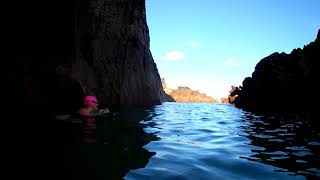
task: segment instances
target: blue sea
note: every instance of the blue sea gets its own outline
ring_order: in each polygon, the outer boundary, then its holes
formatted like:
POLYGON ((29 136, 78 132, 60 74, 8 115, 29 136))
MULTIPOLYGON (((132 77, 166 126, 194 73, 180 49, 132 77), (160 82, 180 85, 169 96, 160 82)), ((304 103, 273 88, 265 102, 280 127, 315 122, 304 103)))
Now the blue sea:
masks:
POLYGON ((231 104, 193 103, 162 103, 164 104, 148 108, 133 108, 115 112, 107 117, 97 119, 97 127, 91 141, 84 143, 80 141, 69 145, 69 153, 66 157, 65 166, 71 177, 75 174, 90 179, 175 179, 205 179, 304 179, 315 179, 320 178, 320 127, 312 124, 313 119, 306 115, 291 114, 277 115, 267 114, 259 115, 244 111, 235 107, 231 104))

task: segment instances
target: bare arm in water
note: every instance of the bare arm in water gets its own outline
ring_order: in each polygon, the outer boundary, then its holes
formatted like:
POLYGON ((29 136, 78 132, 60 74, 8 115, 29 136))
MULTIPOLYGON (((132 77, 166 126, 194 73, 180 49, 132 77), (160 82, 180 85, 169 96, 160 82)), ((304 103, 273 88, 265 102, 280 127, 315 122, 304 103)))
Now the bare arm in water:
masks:
POLYGON ((99 109, 96 115, 102 115, 110 112, 109 109, 105 108, 103 109, 99 109))
POLYGON ((107 108, 103 109, 99 109, 97 110, 82 108, 81 110, 80 108, 79 114, 89 116, 100 116, 106 114, 110 112, 107 108))

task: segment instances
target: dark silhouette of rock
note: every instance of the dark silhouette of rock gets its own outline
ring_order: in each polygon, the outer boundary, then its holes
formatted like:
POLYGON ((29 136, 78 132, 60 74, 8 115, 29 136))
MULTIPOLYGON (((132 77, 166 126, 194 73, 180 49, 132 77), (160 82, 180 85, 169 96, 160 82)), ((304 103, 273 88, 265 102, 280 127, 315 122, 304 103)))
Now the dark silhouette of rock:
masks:
MULTIPOLYGON (((146 20, 145 0, 123 0, 105 1, 101 0, 93 1, 86 0, 65 2, 60 0, 43 3, 32 1, 19 3, 13 16, 10 25, 12 29, 9 36, 13 38, 8 46, 12 52, 5 71, 5 81, 8 93, 17 98, 11 100, 12 104, 36 109, 39 107, 54 108, 56 97, 70 98, 67 94, 79 97, 71 97, 81 99, 82 94, 89 94, 97 96, 102 106, 107 105, 147 105, 158 104, 167 100, 162 87, 159 74, 149 49, 149 32, 146 20), (69 77, 70 82, 56 77, 56 68, 67 65, 71 69, 65 77, 69 77), (69 93, 60 94, 68 90, 69 93)), ((66 103, 72 107, 68 111, 74 110, 78 103, 76 99, 74 103, 66 103)))
POLYGON ((4 112, 12 116, 5 121, 11 123, 3 127, 10 127, 9 141, 21 147, 15 148, 10 145, 5 146, 10 148, 10 164, 15 164, 19 162, 19 166, 12 166, 14 171, 18 171, 35 179, 46 178, 48 174, 56 179, 66 178, 58 171, 65 161, 62 157, 64 148, 61 143, 66 137, 63 131, 56 127, 56 120, 51 117, 56 114, 74 112, 81 103, 83 95, 97 95, 101 106, 122 105, 150 105, 160 103, 166 99, 160 80, 157 68, 149 49, 149 33, 146 21, 145 0, 94 0, 66 1, 56 0, 54 1, 16 1, 7 7, 11 13, 5 18, 9 22, 3 26, 11 29, 5 35, 10 41, 5 45, 8 49, 9 56, 3 59, 3 70, 4 78, 2 86, 5 92, 2 99, 9 110, 4 112))
POLYGON ((85 91, 96 94, 101 102, 109 104, 134 105, 147 105, 158 104, 166 100, 160 80, 157 68, 149 49, 150 45, 149 32, 146 20, 145 0, 125 0, 109 1, 99 0, 94 2, 89 1, 85 4, 80 4, 76 9, 77 17, 75 29, 76 41, 76 61, 74 64, 74 75, 82 84, 85 91))
POLYGON ((239 93, 241 89, 241 85, 240 87, 235 86, 231 86, 231 91, 230 89, 229 94, 228 98, 227 98, 229 103, 234 103, 236 99, 237 98, 239 93))
POLYGON ((318 69, 320 56, 320 29, 319 31, 316 40, 307 45, 302 49, 294 49, 290 54, 282 53, 275 53, 263 59, 256 65, 255 70, 252 74, 252 77, 248 77, 244 79, 242 88, 235 101, 235 105, 246 110, 268 112, 307 112, 314 109, 312 103, 317 102, 315 98, 317 95, 315 85, 318 81, 319 73, 318 69))
POLYGON ((84 93, 82 88, 79 82, 71 77, 71 65, 69 64, 65 64, 63 65, 59 65, 56 69, 56 75, 51 85, 50 90, 49 99, 53 106, 52 109, 55 109, 54 113, 57 114, 70 114, 70 112, 75 112, 81 108, 83 104, 84 93))

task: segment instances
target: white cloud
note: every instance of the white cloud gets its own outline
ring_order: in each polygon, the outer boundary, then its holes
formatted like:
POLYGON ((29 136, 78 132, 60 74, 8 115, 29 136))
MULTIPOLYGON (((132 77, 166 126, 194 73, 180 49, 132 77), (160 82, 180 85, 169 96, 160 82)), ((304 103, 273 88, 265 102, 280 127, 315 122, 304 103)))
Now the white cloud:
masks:
POLYGON ((197 41, 191 40, 193 41, 189 41, 187 44, 188 47, 192 48, 196 48, 200 46, 200 43, 197 41))
POLYGON ((163 59, 165 60, 172 61, 177 60, 181 60, 185 58, 185 56, 184 52, 180 51, 169 51, 165 53, 163 59))
POLYGON ((233 58, 231 58, 227 59, 224 63, 226 65, 232 67, 236 67, 240 66, 240 65, 239 61, 238 61, 233 58))

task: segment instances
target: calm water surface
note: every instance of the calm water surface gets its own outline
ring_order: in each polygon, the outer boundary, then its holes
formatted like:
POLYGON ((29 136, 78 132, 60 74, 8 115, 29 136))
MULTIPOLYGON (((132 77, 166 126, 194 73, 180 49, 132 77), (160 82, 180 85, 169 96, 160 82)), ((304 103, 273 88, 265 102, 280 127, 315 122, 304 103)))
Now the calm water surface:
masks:
POLYGON ((308 122, 309 118, 305 116, 273 116, 269 115, 259 116, 239 109, 230 104, 188 103, 165 103, 161 105, 146 109, 131 109, 118 111, 109 116, 96 121, 97 126, 89 131, 86 125, 78 127, 72 123, 65 128, 70 135, 73 143, 68 142, 66 150, 64 168, 71 179, 188 179, 303 179, 320 179, 320 132, 319 127, 308 122), (82 135, 75 137, 78 128, 82 129, 82 135))
POLYGON ((319 128, 303 121, 308 121, 307 117, 301 116, 273 117, 274 116, 259 116, 240 110, 232 105, 220 104, 192 103, 165 103, 162 105, 156 106, 153 110, 149 110, 149 115, 139 123, 146 125, 144 131, 148 133, 152 133, 161 139, 151 142, 144 146, 147 151, 155 153, 144 167, 129 171, 124 178, 127 179, 309 179, 320 178, 320 133, 319 128))

